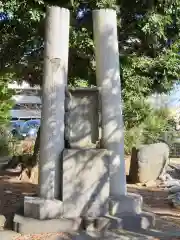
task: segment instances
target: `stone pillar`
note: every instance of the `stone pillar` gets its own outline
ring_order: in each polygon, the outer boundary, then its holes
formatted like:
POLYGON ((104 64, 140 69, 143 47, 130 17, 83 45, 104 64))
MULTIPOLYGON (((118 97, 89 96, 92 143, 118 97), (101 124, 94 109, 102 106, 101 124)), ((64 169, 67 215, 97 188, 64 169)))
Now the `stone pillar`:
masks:
POLYGON ((61 217, 63 213, 63 206, 60 200, 61 194, 61 186, 60 175, 62 174, 61 167, 62 153, 64 149, 64 118, 65 112, 64 108, 65 100, 65 91, 67 83, 68 61, 69 33, 69 25, 70 17, 69 10, 57 7, 47 7, 46 24, 45 50, 44 59, 44 72, 42 94, 42 107, 41 122, 40 145, 39 176, 39 197, 24 197, 24 216, 27 217, 43 220, 48 219, 55 219, 61 217))
POLYGON ((110 173, 110 196, 118 197, 126 194, 126 175, 125 171, 124 148, 123 122, 122 111, 121 90, 120 77, 119 54, 118 44, 116 12, 111 9, 102 9, 98 10, 93 10, 93 20, 94 38, 95 44, 96 66, 96 73, 97 85, 99 86, 100 92, 102 115, 102 141, 103 147, 113 152, 111 160, 110 173))
POLYGON ((42 96, 42 117, 40 143, 40 151, 39 174, 39 183, 40 197, 47 199, 59 198, 60 184, 59 176, 60 174, 60 160, 61 154, 64 148, 64 112, 65 90, 67 84, 68 62, 69 34, 69 25, 70 17, 69 10, 53 6, 47 8, 46 25, 45 50, 44 63, 43 89, 42 96))

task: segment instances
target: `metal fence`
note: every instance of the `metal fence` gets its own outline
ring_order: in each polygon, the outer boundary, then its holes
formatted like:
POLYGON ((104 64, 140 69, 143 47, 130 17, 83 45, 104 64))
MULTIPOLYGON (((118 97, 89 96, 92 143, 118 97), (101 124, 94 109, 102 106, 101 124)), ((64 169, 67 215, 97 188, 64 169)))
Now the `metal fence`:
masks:
POLYGON ((170 148, 170 157, 173 158, 180 158, 180 133, 179 131, 167 132, 169 131, 165 132, 164 132, 162 136, 163 136, 164 141, 168 143, 170 148))
POLYGON ((173 158, 180 158, 180 143, 173 143, 171 147, 170 148, 170 157, 173 158))

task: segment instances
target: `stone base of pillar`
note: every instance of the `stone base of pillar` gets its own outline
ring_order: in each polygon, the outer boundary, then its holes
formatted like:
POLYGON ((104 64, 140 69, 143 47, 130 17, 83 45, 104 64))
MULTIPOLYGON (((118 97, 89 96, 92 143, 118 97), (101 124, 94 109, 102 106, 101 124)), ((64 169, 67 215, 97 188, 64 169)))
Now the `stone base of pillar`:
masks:
POLYGON ((128 230, 136 230, 147 229, 151 228, 155 226, 155 216, 153 213, 145 212, 142 211, 143 199, 141 195, 132 193, 128 193, 127 195, 123 195, 118 197, 110 197, 109 202, 109 212, 111 216, 121 219, 122 228, 128 230))
POLYGON ((14 231, 15 231, 22 234, 35 234, 53 232, 68 232, 68 233, 72 232, 81 231, 102 232, 114 229, 122 229, 122 220, 118 218, 115 218, 110 216, 95 218, 89 218, 91 217, 83 218, 77 218, 71 219, 63 218, 47 220, 40 220, 32 218, 25 217, 21 215, 17 214, 16 214, 14 218, 14 231))
POLYGON ((33 197, 25 196, 24 201, 24 216, 27 217, 28 217, 41 220, 54 219, 61 217, 63 213, 63 204, 61 201, 54 199, 53 200, 49 199, 44 199, 37 197, 33 197))
POLYGON ((82 225, 84 230, 93 232, 97 231, 101 232, 104 231, 108 231, 114 229, 122 229, 122 221, 121 219, 110 216, 105 216, 103 217, 90 218, 90 217, 83 218, 83 225, 82 225))
POLYGON ((129 216, 127 213, 122 214, 121 217, 119 217, 122 221, 122 229, 123 229, 131 231, 140 231, 144 230, 151 229, 155 226, 155 215, 152 213, 147 212, 143 212, 139 214, 130 214, 129 212, 129 216))
POLYGON ((84 218, 78 217, 80 218, 75 218, 71 219, 63 218, 47 220, 40 220, 32 218, 25 217, 21 215, 16 214, 14 218, 14 228, 13 230, 19 233, 24 234, 36 234, 54 232, 64 232, 68 233, 81 231, 102 232, 114 230, 119 230, 124 229, 122 230, 136 231, 136 232, 144 230, 150 229, 154 226, 155 222, 154 215, 149 213, 145 213, 131 215, 131 214, 118 217, 108 216, 96 218, 89 218, 91 217, 84 218))
POLYGON ((113 197, 109 198, 109 203, 111 215, 107 215, 103 217, 92 217, 88 216, 69 218, 63 217, 63 205, 61 201, 55 200, 46 200, 36 197, 25 197, 24 203, 24 207, 19 214, 16 214, 13 221, 14 223, 14 230, 19 233, 24 234, 46 233, 51 232, 71 232, 82 231, 101 232, 118 229, 122 229, 132 231, 137 231, 146 230, 154 227, 155 223, 155 218, 154 214, 149 213, 141 211, 142 207, 142 197, 137 194, 129 193, 125 196, 122 196, 117 198, 113 197))
POLYGON ((21 215, 17 214, 15 214, 13 221, 14 225, 13 230, 16 232, 23 234, 38 234, 42 233, 59 232, 72 232, 79 231, 80 227, 82 223, 82 219, 81 218, 71 219, 67 219, 63 218, 47 220, 42 220, 31 218, 25 217, 21 215))
POLYGON ((117 217, 109 216, 96 218, 93 222, 87 220, 88 224, 86 224, 86 230, 89 231, 103 231, 122 229, 132 231, 141 231, 151 229, 155 226, 155 215, 151 213, 143 212, 140 214, 122 214, 121 217, 117 217))
POLYGON ((132 193, 128 193, 127 195, 124 195, 116 197, 110 197, 109 202, 109 210, 110 214, 117 217, 122 215, 124 213, 139 214, 143 211, 142 210, 143 199, 141 195, 132 193))
POLYGON ((139 195, 130 193, 125 196, 122 196, 118 198, 111 197, 109 200, 110 211, 112 215, 107 215, 103 217, 91 217, 89 216, 69 218, 63 217, 63 205, 61 201, 55 200, 46 200, 36 197, 25 197, 24 202, 24 208, 20 209, 19 213, 15 215, 13 222, 14 222, 14 230, 19 233, 24 234, 46 233, 51 232, 71 232, 82 231, 101 232, 110 230, 115 229, 122 229, 132 231, 138 231, 145 230, 151 228, 155 225, 155 218, 154 214, 143 212, 141 211, 142 207, 142 197, 139 195))

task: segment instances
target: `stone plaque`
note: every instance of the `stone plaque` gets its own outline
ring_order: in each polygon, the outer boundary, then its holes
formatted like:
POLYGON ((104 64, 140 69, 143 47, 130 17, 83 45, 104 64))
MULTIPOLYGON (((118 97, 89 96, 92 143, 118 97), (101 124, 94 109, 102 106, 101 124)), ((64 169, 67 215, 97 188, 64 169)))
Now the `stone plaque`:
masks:
POLYGON ((93 88, 87 89, 89 88, 83 88, 85 89, 80 89, 70 90, 71 97, 68 111, 66 111, 65 120, 65 138, 69 140, 70 147, 81 147, 79 148, 95 147, 96 142, 98 141, 99 135, 99 101, 98 90, 93 88))

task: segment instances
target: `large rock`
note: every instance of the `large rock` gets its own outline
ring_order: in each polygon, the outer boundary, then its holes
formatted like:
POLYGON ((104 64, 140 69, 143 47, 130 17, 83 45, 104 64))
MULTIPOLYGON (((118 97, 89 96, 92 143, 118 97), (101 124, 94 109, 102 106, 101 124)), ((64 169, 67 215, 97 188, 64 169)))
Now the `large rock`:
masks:
POLYGON ((133 148, 132 150, 131 163, 130 167, 129 178, 132 182, 136 182, 145 183, 150 181, 155 180, 163 173, 164 174, 166 170, 166 167, 169 162, 169 148, 167 144, 165 143, 154 143, 156 144, 142 145, 139 149, 133 148))

